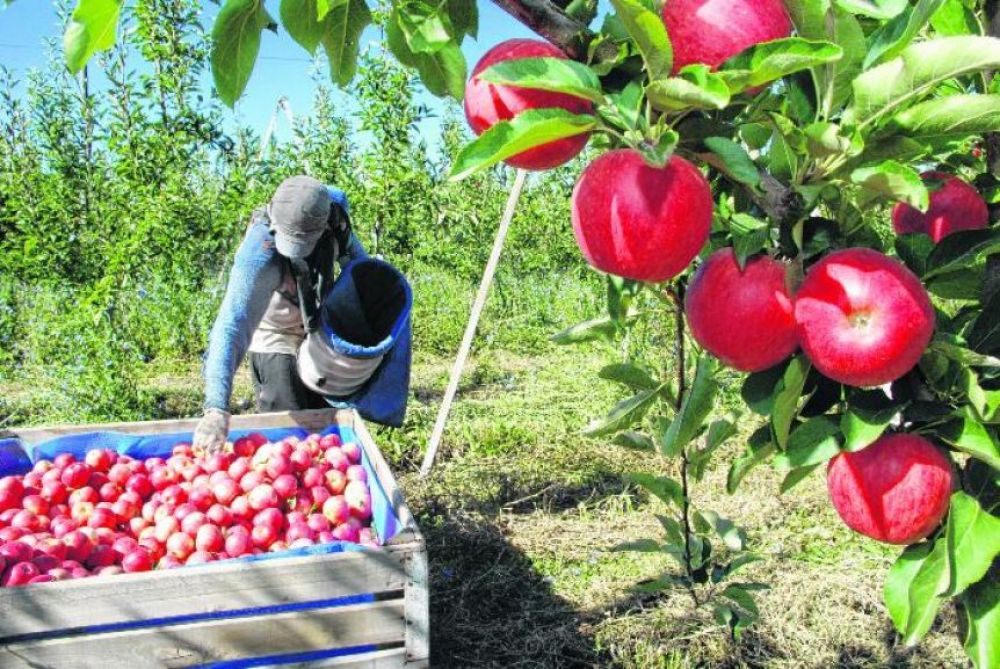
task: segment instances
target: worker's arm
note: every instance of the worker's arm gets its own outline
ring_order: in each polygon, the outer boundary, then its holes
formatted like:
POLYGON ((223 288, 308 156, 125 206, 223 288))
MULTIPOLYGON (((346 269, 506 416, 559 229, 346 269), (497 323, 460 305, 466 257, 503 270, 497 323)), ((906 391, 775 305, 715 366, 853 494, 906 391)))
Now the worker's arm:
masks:
POLYGON ((272 237, 267 225, 255 216, 236 254, 224 298, 211 332, 203 369, 205 388, 204 408, 205 416, 195 434, 196 446, 213 450, 221 446, 228 432, 229 408, 234 376, 247 351, 253 334, 263 317, 273 293, 280 285, 282 271, 280 257, 275 250, 272 237))

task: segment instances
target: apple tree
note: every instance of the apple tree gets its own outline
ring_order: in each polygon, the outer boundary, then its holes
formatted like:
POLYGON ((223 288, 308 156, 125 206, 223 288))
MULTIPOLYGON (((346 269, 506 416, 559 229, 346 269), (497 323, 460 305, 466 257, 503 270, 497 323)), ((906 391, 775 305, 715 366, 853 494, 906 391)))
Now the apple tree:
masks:
MULTIPOLYGON (((589 146, 593 156, 574 189, 571 225, 585 260, 607 276, 607 313, 554 335, 555 342, 617 341, 623 354, 601 370, 600 377, 621 384, 624 398, 584 431, 656 457, 660 473, 635 473, 631 479, 666 504, 662 536, 631 542, 620 548, 671 555, 681 568, 638 586, 649 591, 680 587, 737 635, 759 616, 753 593, 766 586, 740 579, 740 568, 757 559, 737 523, 692 503, 691 489, 751 416, 759 426, 727 467, 730 492, 755 466, 773 466, 785 472, 781 493, 812 475, 826 475, 832 506, 849 527, 875 540, 904 546, 885 579, 885 606, 905 643, 917 643, 949 601, 957 607, 964 647, 976 667, 1000 667, 1000 227, 1000 38, 1000 3, 992 0, 616 0, 600 19, 596 0, 493 0, 546 40, 509 40, 497 45, 470 72, 459 47, 479 26, 475 3, 458 0, 398 0, 371 7, 363 0, 281 0, 277 14, 284 31, 311 53, 323 47, 334 81, 345 84, 353 77, 361 31, 375 19, 383 28, 387 49, 434 93, 462 100, 476 138, 454 160, 455 180, 503 162, 526 169, 545 169, 566 162, 589 146), (722 383, 739 382, 742 410, 720 408, 722 383), (643 335, 658 343, 654 359, 640 358, 628 342, 643 335)), ((225 0, 213 31, 212 66, 218 95, 232 105, 250 80, 262 31, 279 25, 262 0, 225 0)), ((80 0, 65 36, 67 63, 75 69, 114 39, 118 0, 80 0)))

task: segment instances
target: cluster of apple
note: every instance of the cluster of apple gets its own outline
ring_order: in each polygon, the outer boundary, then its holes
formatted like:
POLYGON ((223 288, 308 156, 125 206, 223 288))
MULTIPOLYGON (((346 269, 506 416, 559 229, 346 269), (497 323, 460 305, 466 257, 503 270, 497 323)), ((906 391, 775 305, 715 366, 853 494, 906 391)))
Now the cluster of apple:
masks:
POLYGON ((149 571, 341 541, 377 546, 371 525, 372 503, 360 446, 336 435, 291 437, 272 443, 260 434, 251 434, 227 445, 225 451, 205 457, 194 454, 189 443, 176 444, 169 458, 137 459, 105 449, 89 450, 81 463, 68 453, 37 462, 28 474, 0 478, 0 586, 7 587, 126 572, 149 571))
MULTIPOLYGON (((789 264, 765 254, 749 258, 743 267, 730 247, 714 251, 699 267, 686 294, 685 311, 694 340, 724 363, 742 372, 757 372, 777 365, 801 348, 818 372, 842 384, 858 387, 883 387, 915 367, 933 337, 935 318, 931 300, 919 279, 902 263, 870 248, 849 248, 830 253, 811 266, 797 287, 789 279, 789 264)), ((605 152, 585 168, 572 194, 572 221, 575 237, 587 262, 603 272, 639 281, 659 283, 675 278, 691 264, 708 241, 714 205, 710 186, 698 168, 675 154, 661 167, 648 164, 636 149, 626 148, 605 152)), ((828 485, 835 508, 849 526, 869 536, 894 543, 911 543, 931 533, 945 513, 954 480, 950 460, 932 443, 915 435, 890 435, 859 452, 835 456, 828 469, 828 485)), ((714 68, 749 46, 791 35, 792 25, 781 0, 734 0, 722 4, 698 0, 670 0, 662 15, 672 42, 674 74, 687 65, 700 62, 714 68)), ((559 108, 578 114, 594 112, 592 102, 567 94, 488 83, 476 76, 498 62, 528 58, 566 58, 558 48, 543 42, 515 38, 495 46, 478 62, 466 90, 465 113, 476 134, 530 109, 559 108)), ((973 187, 953 176, 930 171, 922 176, 933 188, 926 214, 902 203, 892 211, 897 233, 925 232, 935 243, 951 232, 988 226, 988 207, 973 187)), ((581 153, 589 136, 579 135, 534 147, 505 161, 514 166, 538 171, 562 164, 581 153)))

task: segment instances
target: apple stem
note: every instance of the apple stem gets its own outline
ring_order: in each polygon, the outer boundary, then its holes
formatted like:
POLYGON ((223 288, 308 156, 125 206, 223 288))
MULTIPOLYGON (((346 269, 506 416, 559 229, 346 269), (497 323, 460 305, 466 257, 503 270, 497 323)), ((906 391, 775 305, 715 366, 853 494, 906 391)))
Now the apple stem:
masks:
MULTIPOLYGON (((675 407, 679 414, 686 390, 686 364, 684 340, 684 313, 683 309, 685 285, 682 280, 678 280, 674 286, 671 294, 674 300, 675 328, 674 355, 677 368, 677 389, 675 407)), ((689 463, 686 446, 681 452, 681 468, 680 473, 682 489, 682 517, 684 528, 684 558, 686 574, 688 578, 687 587, 695 607, 701 606, 694 585, 690 541, 691 533, 688 469, 689 463)))

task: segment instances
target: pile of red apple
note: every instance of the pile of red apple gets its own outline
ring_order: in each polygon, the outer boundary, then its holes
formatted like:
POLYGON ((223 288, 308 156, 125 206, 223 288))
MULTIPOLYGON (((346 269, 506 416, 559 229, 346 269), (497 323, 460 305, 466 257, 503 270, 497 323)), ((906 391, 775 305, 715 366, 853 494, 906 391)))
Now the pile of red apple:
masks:
POLYGON ((359 445, 334 435, 311 435, 301 440, 294 436, 272 443, 259 433, 238 439, 221 453, 199 457, 186 442, 174 447, 171 457, 140 460, 105 449, 90 450, 81 463, 68 453, 37 462, 28 474, 0 478, 0 586, 9 587, 94 576, 162 569, 341 541, 377 546, 370 522, 372 511, 371 496, 359 445))

